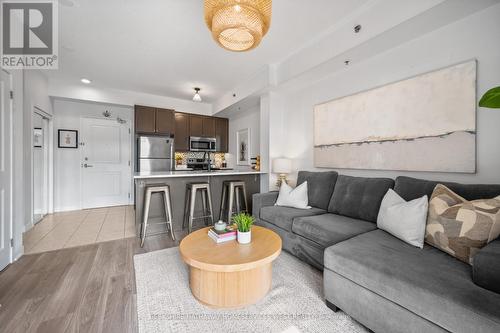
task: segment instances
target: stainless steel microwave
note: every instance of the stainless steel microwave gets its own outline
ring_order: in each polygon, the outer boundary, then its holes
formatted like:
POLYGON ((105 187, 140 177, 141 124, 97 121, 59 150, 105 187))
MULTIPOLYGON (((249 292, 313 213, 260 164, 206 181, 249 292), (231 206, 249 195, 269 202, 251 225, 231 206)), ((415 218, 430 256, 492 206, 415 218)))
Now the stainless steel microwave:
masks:
POLYGON ((216 138, 199 137, 195 137, 191 136, 190 139, 189 146, 189 150, 191 151, 216 152, 216 138))

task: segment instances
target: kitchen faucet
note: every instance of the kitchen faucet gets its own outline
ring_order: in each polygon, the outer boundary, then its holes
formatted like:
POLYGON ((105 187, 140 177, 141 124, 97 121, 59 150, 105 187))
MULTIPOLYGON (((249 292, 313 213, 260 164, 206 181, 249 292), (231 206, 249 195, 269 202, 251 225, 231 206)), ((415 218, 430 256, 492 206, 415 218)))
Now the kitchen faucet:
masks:
POLYGON ((207 155, 208 152, 207 170, 209 173, 211 170, 211 164, 210 155, 210 151, 206 151, 204 152, 204 156, 203 158, 205 162, 207 155))

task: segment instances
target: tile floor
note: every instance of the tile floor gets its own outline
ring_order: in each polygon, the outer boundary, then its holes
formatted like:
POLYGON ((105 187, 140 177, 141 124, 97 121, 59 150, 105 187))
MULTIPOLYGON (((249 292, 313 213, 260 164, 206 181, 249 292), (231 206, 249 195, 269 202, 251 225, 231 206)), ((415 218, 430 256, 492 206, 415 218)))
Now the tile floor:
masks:
POLYGON ((135 237, 135 216, 133 206, 117 206, 119 207, 102 208, 74 211, 57 213, 46 216, 42 221, 37 224, 23 235, 23 239, 25 254, 30 254, 96 243, 106 241, 135 237))

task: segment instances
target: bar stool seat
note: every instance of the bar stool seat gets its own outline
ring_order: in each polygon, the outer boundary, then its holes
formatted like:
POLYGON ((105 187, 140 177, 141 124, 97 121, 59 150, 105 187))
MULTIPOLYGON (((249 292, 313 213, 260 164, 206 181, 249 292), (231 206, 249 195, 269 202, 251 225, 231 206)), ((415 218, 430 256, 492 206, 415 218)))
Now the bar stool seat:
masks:
POLYGON ((183 223, 182 227, 185 228, 186 222, 188 226, 188 232, 191 233, 192 229, 193 221, 198 219, 202 219, 205 221, 205 225, 209 225, 209 219, 212 226, 214 224, 213 211, 211 192, 210 188, 210 184, 206 182, 201 182, 197 183, 190 183, 186 184, 186 190, 184 212, 184 216, 183 223), (196 205, 196 198, 199 191, 201 195, 201 200, 203 212, 203 215, 199 216, 194 216, 194 212, 196 205))
POLYGON ((231 218, 233 214, 233 209, 236 208, 235 214, 244 211, 248 213, 248 205, 245 182, 240 180, 226 180, 228 181, 223 181, 221 203, 220 209, 219 220, 221 220, 227 211, 227 223, 231 223, 231 218), (242 195, 245 210, 243 210, 240 201, 242 195))
POLYGON ((163 232, 148 235, 149 236, 166 233, 170 228, 171 237, 175 242, 175 237, 173 229, 172 210, 171 198, 170 193, 170 189, 169 185, 163 184, 151 184, 146 186, 145 190, 144 203, 144 211, 140 234, 141 240, 141 247, 143 247, 144 241, 147 235, 147 230, 148 222, 151 199, 152 195, 157 193, 159 194, 163 193, 163 199, 165 211, 165 222, 161 222, 153 223, 151 224, 166 224, 167 230, 163 232))

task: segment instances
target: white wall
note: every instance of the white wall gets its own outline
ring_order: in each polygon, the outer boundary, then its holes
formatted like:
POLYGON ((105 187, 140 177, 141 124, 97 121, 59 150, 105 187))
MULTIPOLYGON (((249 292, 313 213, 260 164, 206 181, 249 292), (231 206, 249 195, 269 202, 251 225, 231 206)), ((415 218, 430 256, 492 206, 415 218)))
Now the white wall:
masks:
POLYGON ((229 120, 229 134, 228 141, 229 139, 228 152, 229 156, 227 157, 228 167, 239 169, 248 169, 250 166, 240 166, 236 165, 237 140, 236 137, 238 131, 243 129, 250 128, 250 138, 251 142, 250 147, 250 156, 254 157, 260 154, 260 105, 255 105, 245 109, 239 110, 239 111, 228 116, 229 120))
POLYGON ((25 212, 25 182, 24 171, 25 167, 24 158, 24 110, 23 106, 24 74, 22 70, 12 70, 14 94, 13 119, 14 159, 13 163, 14 167, 13 172, 13 228, 12 232, 14 240, 13 257, 15 259, 19 258, 23 253, 22 234, 25 230, 26 217, 25 212))
MULTIPOLYGON (((280 92, 285 102, 283 122, 285 140, 271 140, 270 151, 278 151, 280 147, 288 157, 293 158, 295 170, 313 169, 313 108, 316 104, 344 96, 471 59, 478 59, 477 89, 479 98, 487 89, 500 84, 500 44, 496 41, 500 40, 500 5, 496 5, 395 48, 358 64, 353 63, 342 71, 305 88, 297 91, 280 92)), ((344 174, 360 176, 393 177, 404 175, 429 179, 448 180, 469 183, 500 183, 500 150, 498 146, 500 139, 500 111, 493 109, 478 108, 477 117, 477 174, 405 172, 364 170, 338 170, 344 174)), ((421 158, 425 158, 424 151, 421 158)))
POLYGON ((190 113, 208 115, 212 115, 212 105, 208 103, 201 103, 175 98, 139 92, 129 91, 99 87, 93 85, 75 84, 71 84, 54 80, 50 80, 49 93, 51 97, 63 99, 70 99, 109 104, 124 105, 132 106, 135 105, 142 105, 165 108, 190 113))
MULTIPOLYGON (((102 114, 106 109, 111 113, 113 118, 119 117, 127 121, 133 130, 133 108, 128 106, 120 106, 116 105, 81 101, 54 99, 54 146, 55 152, 54 156, 55 160, 54 173, 54 211, 64 211, 81 209, 82 192, 81 185, 81 166, 82 158, 80 155, 80 149, 63 149, 57 148, 57 129, 72 129, 81 131, 81 118, 86 117, 105 118, 102 114)), ((131 146, 133 143, 133 134, 132 139, 131 146)))

